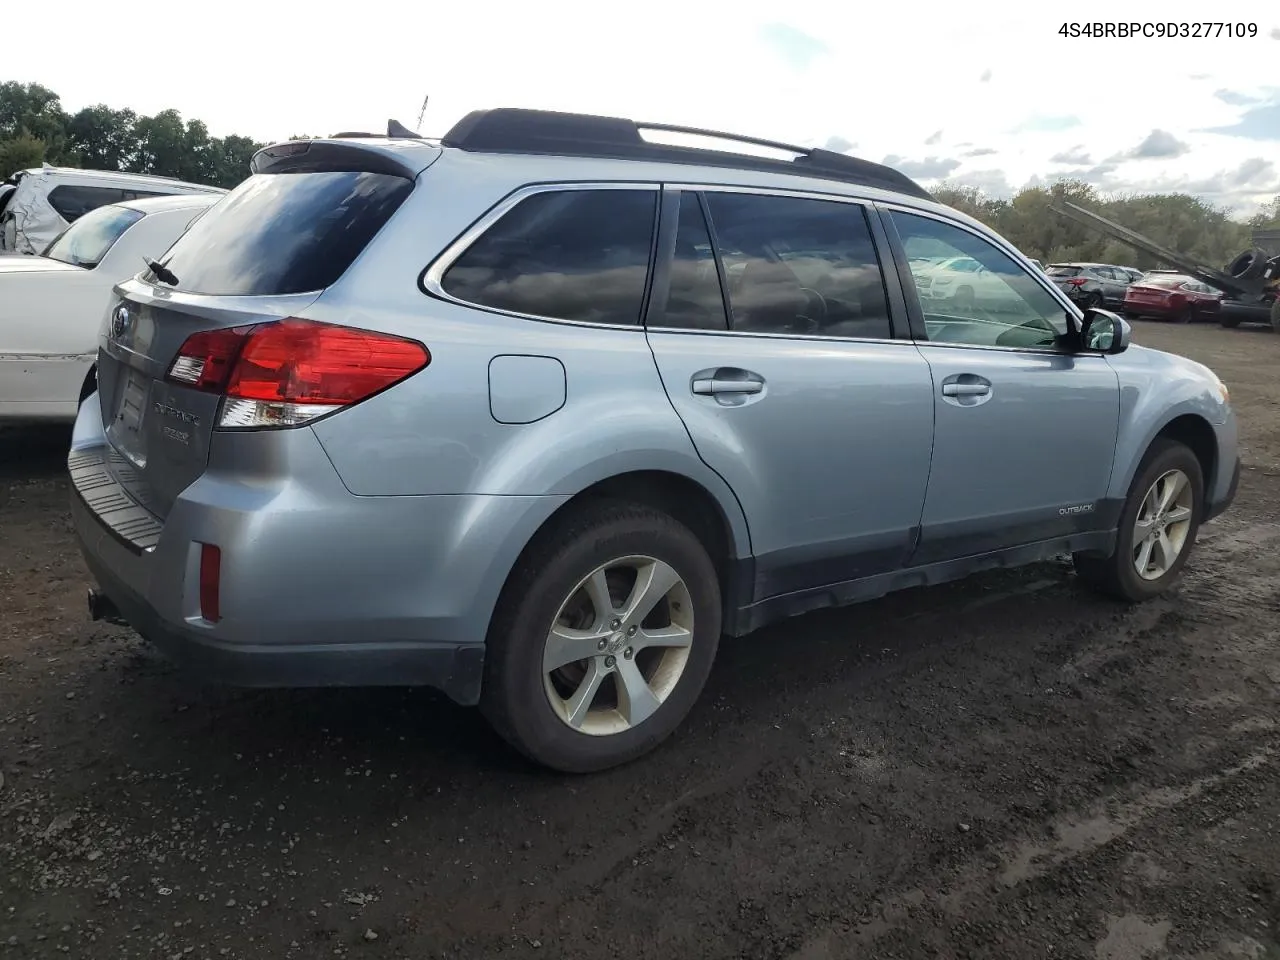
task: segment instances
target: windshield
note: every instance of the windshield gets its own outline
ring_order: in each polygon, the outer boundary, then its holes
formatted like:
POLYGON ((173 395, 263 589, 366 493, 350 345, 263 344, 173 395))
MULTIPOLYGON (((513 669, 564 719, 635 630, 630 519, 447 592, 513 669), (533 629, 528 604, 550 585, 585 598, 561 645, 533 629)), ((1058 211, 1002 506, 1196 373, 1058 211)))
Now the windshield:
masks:
POLYGON ((53 240, 42 254, 47 258, 93 270, 125 231, 144 216, 141 212, 125 207, 109 205, 93 210, 80 217, 53 240))

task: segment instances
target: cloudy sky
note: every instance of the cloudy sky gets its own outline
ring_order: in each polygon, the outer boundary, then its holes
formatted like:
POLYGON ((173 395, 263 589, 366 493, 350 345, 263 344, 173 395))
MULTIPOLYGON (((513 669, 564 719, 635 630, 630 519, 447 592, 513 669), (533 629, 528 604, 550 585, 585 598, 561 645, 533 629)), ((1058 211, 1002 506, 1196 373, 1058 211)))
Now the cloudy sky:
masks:
MULTIPOLYGON (((59 92, 68 111, 100 101, 149 113, 169 107, 206 122, 214 135, 237 133, 265 139, 349 129, 383 130, 388 116, 415 126, 424 95, 431 95, 421 132, 438 136, 470 109, 507 105, 610 114, 727 130, 809 145, 825 145, 894 165, 931 185, 942 177, 1005 195, 1027 184, 1075 175, 1110 191, 1183 190, 1247 214, 1280 191, 1280 3, 1217 4, 1176 0, 1041 5, 924 1, 888 3, 649 0, 636 4, 492 2, 309 4, 304 15, 269 1, 158 5, 152 0, 75 0, 58 5, 56 16, 77 26, 56 31, 57 44, 6 43, 0 66, 2 78, 41 82, 59 92), (1197 21, 1229 13, 1258 26, 1257 37, 1091 39, 1058 36, 1064 16, 1076 21, 1197 21)), ((55 16, 36 7, 25 17, 55 16)))

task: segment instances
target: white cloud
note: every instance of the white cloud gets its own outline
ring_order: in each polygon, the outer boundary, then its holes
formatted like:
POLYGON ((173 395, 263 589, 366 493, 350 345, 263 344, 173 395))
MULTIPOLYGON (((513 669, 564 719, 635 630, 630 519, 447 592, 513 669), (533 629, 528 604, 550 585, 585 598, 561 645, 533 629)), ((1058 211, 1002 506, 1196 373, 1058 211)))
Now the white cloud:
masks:
MULTIPOLYGON (((1274 79, 1274 63, 1253 49, 1272 40, 1063 38, 1055 33, 1063 16, 1084 21, 1111 18, 1089 4, 1058 17, 1007 3, 970 18, 938 0, 908 10, 900 5, 843 5, 805 0, 782 7, 757 0, 725 5, 652 0, 618 25, 599 4, 582 1, 521 5, 395 3, 366 18, 319 7, 302 17, 286 5, 227 0, 215 12, 178 5, 159 13, 149 0, 67 0, 58 13, 76 28, 60 32, 57 55, 38 45, 7 44, 4 75, 43 83, 60 93, 68 110, 100 102, 148 113, 169 107, 206 121, 213 135, 240 133, 264 140, 347 129, 381 130, 390 116, 414 126, 424 93, 431 95, 423 132, 437 135, 471 109, 503 105, 595 112, 714 128, 809 144, 856 141, 858 154, 874 160, 894 153, 915 165, 960 160, 950 179, 996 171, 1015 186, 1059 170, 1049 158, 1079 146, 1093 158, 1112 157, 1159 129, 1189 146, 1184 156, 1142 161, 1144 177, 1198 180, 1235 167, 1264 144, 1208 131, 1230 129, 1274 79), (941 128, 994 154, 952 158, 922 144, 941 128), (123 23, 148 24, 135 46, 104 43, 123 23), (879 41, 910 28, 910 45, 879 41)), ((1203 20, 1203 7, 1185 0, 1163 3, 1160 20, 1203 20)))

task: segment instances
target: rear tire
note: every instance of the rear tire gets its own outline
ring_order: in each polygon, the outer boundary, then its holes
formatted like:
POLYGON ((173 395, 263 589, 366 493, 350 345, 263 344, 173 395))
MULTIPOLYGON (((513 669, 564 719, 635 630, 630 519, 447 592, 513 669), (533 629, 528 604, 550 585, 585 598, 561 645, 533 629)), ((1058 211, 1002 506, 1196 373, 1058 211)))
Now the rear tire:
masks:
POLYGON ((1178 324, 1188 324, 1194 321, 1195 313, 1194 307, 1188 305, 1176 313, 1173 318, 1173 321, 1178 324))
POLYGON ((1162 438, 1153 443, 1137 472, 1120 516, 1115 547, 1109 556, 1078 552, 1073 556, 1076 572, 1081 581, 1097 591, 1128 602, 1140 602, 1161 594, 1177 577, 1191 553, 1203 514, 1204 480, 1200 464, 1194 453, 1184 444, 1162 438), (1157 484, 1173 483, 1177 487, 1177 473, 1186 481, 1185 497, 1181 490, 1162 511, 1156 510, 1154 520, 1148 506, 1158 502, 1165 488, 1156 489, 1157 484), (1176 554, 1170 562, 1158 536, 1139 539, 1141 530, 1155 532, 1163 530, 1163 543, 1176 546, 1176 554), (1152 540, 1152 547, 1143 555, 1143 542, 1152 540), (1138 572, 1139 561, 1144 563, 1145 575, 1138 572))
POLYGON ((638 758, 665 740, 688 715, 709 675, 720 638, 722 614, 720 586, 715 566, 697 536, 671 517, 650 507, 617 501, 590 502, 540 533, 517 565, 503 591, 488 634, 481 710, 499 734, 532 761, 563 772, 584 773, 610 768, 638 758), (652 616, 644 617, 641 595, 658 597, 652 616), (679 582, 659 594, 673 577, 679 582), (556 663, 579 652, 585 656, 556 663))
POLYGON ((1219 316, 1219 323, 1223 328, 1230 329, 1236 329, 1240 324, 1240 318, 1230 315, 1224 315, 1219 316))
POLYGON ((1270 309, 1270 320, 1272 328, 1276 333, 1280 333, 1280 298, 1272 302, 1270 309))
POLYGON ((1095 291, 1087 296, 1084 302, 1084 309, 1097 309, 1102 307, 1104 303, 1104 299, 1101 293, 1095 291))

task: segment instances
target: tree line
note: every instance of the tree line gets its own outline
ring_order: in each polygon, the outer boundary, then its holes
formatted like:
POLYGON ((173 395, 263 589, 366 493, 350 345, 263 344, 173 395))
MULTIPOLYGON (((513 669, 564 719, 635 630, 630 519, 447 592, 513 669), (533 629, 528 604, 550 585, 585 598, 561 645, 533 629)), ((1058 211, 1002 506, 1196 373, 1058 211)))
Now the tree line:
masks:
MULTIPOLYGON (((0 83, 0 180, 19 170, 49 164, 154 174, 230 188, 247 176, 250 158, 263 144, 242 136, 211 137, 202 120, 185 120, 172 108, 150 116, 98 104, 68 115, 55 92, 38 84, 9 82, 0 83)), ((1280 198, 1246 222, 1200 198, 1186 194, 1102 196, 1090 184, 1065 179, 1047 187, 1027 188, 1010 199, 990 197, 975 188, 944 183, 932 192, 940 200, 988 224, 1028 255, 1046 263, 1077 260, 1127 264, 1146 270, 1158 265, 1151 257, 1054 213, 1049 205, 1067 199, 1140 232, 1163 245, 1218 267, 1250 245, 1250 232, 1257 227, 1280 227, 1280 198)))
POLYGON ((972 187, 943 184, 931 192, 941 202, 946 203, 989 225, 1027 255, 1045 262, 1098 262, 1132 266, 1145 270, 1162 266, 1153 257, 1054 212, 1050 207, 1067 200, 1144 235, 1162 246, 1214 267, 1222 267, 1238 253, 1250 247, 1252 231, 1259 228, 1280 228, 1280 196, 1246 222, 1232 217, 1228 212, 1198 197, 1182 193, 1141 195, 1100 195, 1090 183, 1064 179, 1050 186, 1023 189, 1010 199, 993 198, 972 187))
POLYGON ((58 94, 37 83, 0 82, 0 180, 17 171, 44 164, 154 174, 207 185, 233 187, 248 175, 249 161, 262 144, 243 136, 212 137, 202 120, 183 120, 178 110, 168 109, 149 116, 100 104, 86 107, 71 115, 63 109, 58 94))

